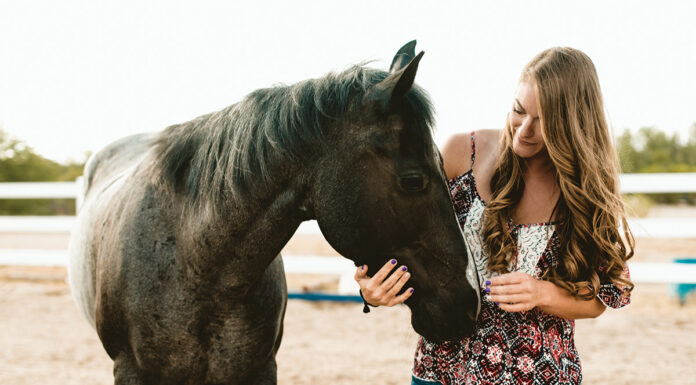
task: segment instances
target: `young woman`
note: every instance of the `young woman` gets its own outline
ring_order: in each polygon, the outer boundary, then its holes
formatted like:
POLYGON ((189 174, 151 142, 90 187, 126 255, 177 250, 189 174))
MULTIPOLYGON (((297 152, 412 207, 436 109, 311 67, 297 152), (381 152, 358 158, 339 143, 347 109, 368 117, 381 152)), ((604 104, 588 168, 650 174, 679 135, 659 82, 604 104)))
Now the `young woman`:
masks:
MULTIPOLYGON (((574 319, 598 317, 607 307, 619 308, 628 304, 632 286, 625 261, 633 255, 634 241, 627 225, 618 186, 618 162, 604 114, 601 94, 595 67, 587 55, 572 48, 551 48, 539 54, 524 68, 504 130, 485 130, 453 137, 441 150, 456 212, 480 277, 482 308, 474 334, 465 340, 435 343, 419 337, 413 368, 413 384, 578 384, 582 380, 580 361, 574 342, 574 319)), ((389 274, 396 265, 390 261, 372 277, 367 276, 367 268, 357 270, 356 277, 365 300, 370 304, 394 306, 411 296, 411 289, 399 294, 410 276, 401 268, 389 274)))

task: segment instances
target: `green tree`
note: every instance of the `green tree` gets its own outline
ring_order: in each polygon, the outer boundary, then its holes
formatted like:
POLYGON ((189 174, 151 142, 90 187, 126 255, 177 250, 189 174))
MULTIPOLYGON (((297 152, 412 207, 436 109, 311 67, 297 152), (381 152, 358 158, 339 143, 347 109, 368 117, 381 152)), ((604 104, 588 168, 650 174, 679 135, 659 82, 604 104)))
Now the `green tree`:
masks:
POLYGON ((617 143, 616 147, 620 162, 621 172, 630 173, 636 172, 636 167, 638 155, 633 143, 634 139, 629 130, 625 130, 617 139, 617 143))
MULTIPOLYGON (((678 134, 668 135, 654 127, 643 127, 635 135, 626 130, 617 138, 616 145, 622 171, 628 173, 677 172, 696 172, 696 123, 691 126, 689 137, 683 143, 678 134)), ((649 199, 662 203, 674 203, 682 201, 696 204, 696 194, 662 194, 650 195, 649 199)))
MULTIPOLYGON (((82 174, 83 164, 70 164, 64 165, 45 158, 35 153, 33 149, 21 141, 11 138, 0 126, 0 182, 62 181, 73 181, 82 174)), ((0 215, 67 215, 74 214, 74 200, 70 199, 29 200, 25 199, 6 199, 0 201, 0 215)))

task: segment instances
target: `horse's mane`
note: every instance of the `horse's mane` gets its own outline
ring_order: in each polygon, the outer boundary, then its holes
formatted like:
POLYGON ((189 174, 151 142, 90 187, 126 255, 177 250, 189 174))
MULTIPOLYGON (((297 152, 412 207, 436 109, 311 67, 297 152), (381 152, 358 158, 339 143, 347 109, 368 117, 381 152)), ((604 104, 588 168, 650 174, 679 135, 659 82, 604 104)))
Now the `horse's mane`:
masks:
MULTIPOLYGON (((254 91, 238 103, 217 112, 201 116, 189 122, 171 126, 160 133, 155 146, 155 173, 160 182, 177 189, 181 189, 194 201, 205 198, 218 204, 226 193, 254 192, 278 182, 274 177, 273 168, 289 162, 305 161, 312 153, 311 149, 325 142, 325 128, 328 122, 342 119, 354 108, 360 105, 369 88, 388 77, 387 72, 359 66, 355 66, 341 73, 331 73, 321 78, 307 80, 288 86, 278 86, 254 91)), ((402 109, 406 130, 422 143, 430 143, 434 119, 432 105, 425 91, 415 85, 404 98, 402 109)))

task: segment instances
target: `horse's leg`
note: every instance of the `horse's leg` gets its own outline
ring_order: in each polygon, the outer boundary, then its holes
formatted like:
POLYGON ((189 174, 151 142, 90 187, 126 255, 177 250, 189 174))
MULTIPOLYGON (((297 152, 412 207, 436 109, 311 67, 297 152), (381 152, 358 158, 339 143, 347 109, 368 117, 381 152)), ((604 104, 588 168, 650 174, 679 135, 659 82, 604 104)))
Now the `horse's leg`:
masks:
POLYGON ((279 334, 276 340, 274 350, 274 354, 262 368, 260 368, 256 375, 249 379, 249 384, 258 385, 277 385, 277 366, 275 358, 275 355, 277 352, 281 342, 284 325, 283 321, 281 319, 281 324, 279 330, 279 334))
POLYGON ((120 354, 114 361, 114 385, 148 385, 148 383, 137 368, 134 357, 124 354, 120 354))
POLYGON ((253 377, 248 379, 248 382, 244 383, 251 385, 277 385, 277 367, 275 357, 271 357, 267 362, 253 377))

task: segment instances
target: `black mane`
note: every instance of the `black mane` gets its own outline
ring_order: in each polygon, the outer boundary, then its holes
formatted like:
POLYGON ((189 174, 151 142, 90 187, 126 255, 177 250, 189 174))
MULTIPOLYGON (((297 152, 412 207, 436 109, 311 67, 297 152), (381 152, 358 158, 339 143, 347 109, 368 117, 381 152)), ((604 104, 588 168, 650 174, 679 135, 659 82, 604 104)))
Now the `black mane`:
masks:
MULTIPOLYGON (((331 73, 321 78, 303 81, 290 86, 280 86, 254 91, 238 103, 217 112, 201 116, 189 122, 171 126, 160 133, 155 147, 156 173, 163 183, 182 189, 194 201, 205 198, 217 203, 223 198, 225 192, 237 194, 251 191, 274 184, 274 167, 304 160, 312 153, 311 149, 324 143, 326 122, 343 118, 346 114, 360 105, 370 88, 389 76, 387 72, 359 66, 355 66, 341 73, 331 73)), ((425 91, 414 85, 401 106, 406 131, 423 142, 431 137, 434 119, 432 105, 425 91)))

